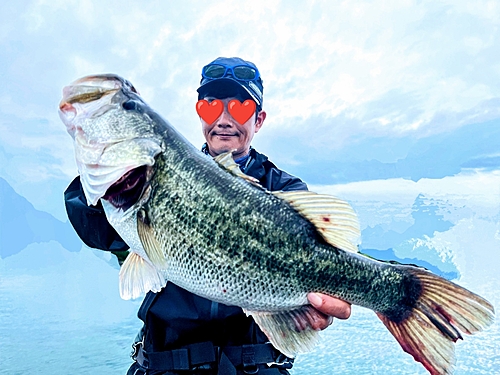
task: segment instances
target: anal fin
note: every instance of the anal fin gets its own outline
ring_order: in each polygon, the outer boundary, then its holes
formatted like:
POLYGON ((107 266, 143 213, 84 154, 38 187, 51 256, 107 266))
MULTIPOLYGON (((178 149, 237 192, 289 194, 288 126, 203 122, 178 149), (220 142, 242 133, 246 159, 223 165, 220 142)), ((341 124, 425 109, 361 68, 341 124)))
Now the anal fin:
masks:
POLYGON ((288 357, 293 358, 299 353, 303 353, 311 351, 316 345, 319 338, 319 332, 311 328, 308 322, 314 314, 320 313, 310 305, 305 305, 296 309, 277 312, 245 311, 247 315, 251 315, 257 324, 266 335, 273 346, 288 357))

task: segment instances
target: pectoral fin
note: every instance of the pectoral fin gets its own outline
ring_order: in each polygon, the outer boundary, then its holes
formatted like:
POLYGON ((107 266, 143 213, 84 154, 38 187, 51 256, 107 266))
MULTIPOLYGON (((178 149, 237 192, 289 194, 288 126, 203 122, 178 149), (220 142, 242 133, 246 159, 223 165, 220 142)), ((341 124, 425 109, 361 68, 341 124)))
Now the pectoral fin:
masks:
POLYGON ((166 285, 166 281, 162 274, 151 264, 145 260, 135 252, 131 251, 124 262, 120 270, 119 277, 119 283, 120 297, 126 300, 134 299, 139 297, 150 291, 157 292, 161 290, 166 285))
POLYGON ((311 328, 308 322, 312 315, 320 313, 308 304, 297 309, 278 312, 265 312, 245 311, 247 315, 251 315, 255 321, 268 338, 274 347, 287 356, 291 358, 295 357, 298 353, 302 353, 311 351, 317 343, 319 337, 319 333, 311 328))
POLYGON ((140 239, 144 249, 149 259, 154 265, 160 269, 166 269, 166 261, 161 246, 156 238, 152 227, 151 227, 145 210, 141 209, 138 213, 137 218, 137 225, 138 235, 140 239))
POLYGON ((325 241, 339 249, 356 253, 359 251, 357 246, 360 241, 360 230, 359 221, 355 212, 347 202, 329 195, 323 195, 307 191, 289 191, 287 192, 271 192, 276 196, 286 201, 297 211, 314 225, 325 241))

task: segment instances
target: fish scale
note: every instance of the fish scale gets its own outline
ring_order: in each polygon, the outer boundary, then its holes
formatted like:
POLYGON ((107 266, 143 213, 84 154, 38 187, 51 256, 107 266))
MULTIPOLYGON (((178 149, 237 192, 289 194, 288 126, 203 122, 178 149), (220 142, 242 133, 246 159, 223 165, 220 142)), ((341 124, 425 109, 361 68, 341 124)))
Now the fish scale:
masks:
MULTIPOLYGON (((345 253, 325 243, 315 230, 314 226, 285 202, 264 191, 228 173, 212 162, 207 162, 206 168, 197 172, 181 173, 182 168, 189 171, 198 170, 191 164, 199 165, 200 160, 189 159, 182 163, 170 161, 169 153, 177 154, 183 151, 170 147, 155 162, 157 178, 153 178, 151 197, 145 206, 155 236, 163 249, 169 249, 164 254, 166 259, 175 258, 165 269, 165 278, 180 286, 204 297, 230 305, 237 305, 253 311, 279 311, 298 307, 307 303, 307 292, 316 291, 336 296, 384 313, 386 309, 376 288, 367 288, 367 284, 372 284, 370 279, 386 281, 391 278, 394 291, 385 294, 392 296, 391 306, 399 303, 396 299, 402 287, 393 280, 401 279, 399 270, 361 257, 354 261, 351 254, 341 259, 345 253), (258 281, 239 289, 235 287, 240 281, 233 268, 242 266, 247 274, 259 275, 258 281), (202 278, 192 270, 204 269, 206 277, 202 278), (197 181, 197 189, 190 189, 193 179, 197 181), (371 276, 367 274, 367 264, 373 272, 371 276), (235 206, 234 199, 241 200, 242 204, 235 206), (259 227, 267 229, 264 231, 252 230, 259 227), (371 291, 375 296, 367 296, 367 291, 371 291), (283 291, 277 295, 276 289, 283 291)), ((200 154, 200 159, 207 159, 200 154)))

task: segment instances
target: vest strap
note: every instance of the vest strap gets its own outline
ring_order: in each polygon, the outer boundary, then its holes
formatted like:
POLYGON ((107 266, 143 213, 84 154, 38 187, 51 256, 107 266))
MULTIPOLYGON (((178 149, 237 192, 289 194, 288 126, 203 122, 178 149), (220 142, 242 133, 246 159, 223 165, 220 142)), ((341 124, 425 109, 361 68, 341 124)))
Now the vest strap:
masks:
POLYGON ((211 342, 205 342, 193 344, 178 349, 156 352, 146 352, 141 342, 134 345, 133 359, 143 368, 156 371, 187 371, 207 369, 218 369, 217 375, 237 375, 236 367, 242 368, 244 373, 250 375, 268 372, 263 369, 259 370, 264 364, 273 364, 287 368, 291 368, 293 360, 285 357, 273 347, 270 343, 238 346, 229 346, 221 348, 213 345, 211 342))

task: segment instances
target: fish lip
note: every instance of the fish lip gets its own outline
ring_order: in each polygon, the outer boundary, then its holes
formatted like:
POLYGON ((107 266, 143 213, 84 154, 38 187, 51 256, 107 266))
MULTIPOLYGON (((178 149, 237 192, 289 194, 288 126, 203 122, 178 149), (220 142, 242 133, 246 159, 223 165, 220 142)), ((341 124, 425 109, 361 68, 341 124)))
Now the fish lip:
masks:
POLYGON ((90 96, 93 100, 102 98, 104 96, 115 93, 120 90, 120 88, 108 89, 99 88, 92 86, 86 86, 80 85, 76 86, 66 86, 63 90, 63 97, 59 104, 59 111, 64 112, 66 107, 72 106, 73 104, 88 101, 87 97, 88 99, 90 96))
POLYGON ((96 74, 85 76, 74 81, 66 87, 76 87, 80 86, 85 87, 90 87, 101 88, 106 90, 113 89, 120 89, 126 86, 132 86, 128 81, 119 76, 115 74, 96 74))
POLYGON ((82 101, 85 101, 89 96, 96 95, 104 96, 118 91, 123 89, 127 89, 138 94, 138 92, 130 82, 114 74, 98 74, 94 75, 89 75, 76 80, 69 85, 63 88, 63 97, 59 105, 61 111, 67 104, 71 104, 82 101))

